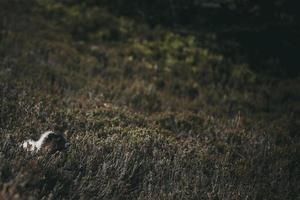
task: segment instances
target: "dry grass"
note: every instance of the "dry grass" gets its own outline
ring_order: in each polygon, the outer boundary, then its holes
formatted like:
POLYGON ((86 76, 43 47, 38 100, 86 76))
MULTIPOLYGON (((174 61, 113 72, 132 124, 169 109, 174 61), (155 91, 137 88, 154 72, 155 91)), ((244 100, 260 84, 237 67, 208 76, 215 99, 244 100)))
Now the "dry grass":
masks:
POLYGON ((214 199, 295 199, 299 198, 299 123, 298 117, 299 80, 274 80, 258 76, 249 71, 246 65, 235 64, 218 54, 205 49, 191 37, 182 37, 159 27, 150 34, 148 26, 136 24, 128 19, 118 18, 106 13, 85 19, 84 10, 82 15, 75 15, 76 8, 69 8, 61 4, 54 6, 48 3, 31 13, 20 10, 24 17, 20 19, 8 14, 5 19, 8 23, 2 23, 0 54, 0 199, 214 199), (31 137, 37 138, 42 131, 49 130, 68 131, 67 137, 71 144, 69 151, 44 155, 40 154, 32 155, 19 148, 20 142, 31 137), (80 20, 93 24, 95 19, 99 19, 99 30, 84 33, 86 41, 78 41, 78 33, 71 28, 83 26, 80 20), (101 19, 112 19, 114 23, 109 25, 102 23, 101 19), (63 20, 57 21, 55 13, 63 13, 63 20), (50 9, 52 14, 47 13, 50 9))

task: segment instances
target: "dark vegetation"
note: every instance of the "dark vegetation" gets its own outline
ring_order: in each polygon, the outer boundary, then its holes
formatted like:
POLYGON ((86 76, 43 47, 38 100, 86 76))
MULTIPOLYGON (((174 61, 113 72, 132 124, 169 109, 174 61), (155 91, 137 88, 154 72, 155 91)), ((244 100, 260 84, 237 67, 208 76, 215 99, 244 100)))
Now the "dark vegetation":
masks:
MULTIPOLYGON (((113 12, 120 15, 130 16, 138 19, 142 19, 153 25, 161 24, 178 29, 182 32, 191 31, 198 36, 202 37, 209 33, 217 36, 217 46, 215 50, 220 51, 228 58, 243 62, 249 63, 251 69, 259 73, 280 77, 295 77, 299 76, 299 61, 297 52, 300 47, 300 20, 298 12, 298 8, 296 0, 235 0, 195 0, 191 1, 179 0, 167 0, 163 1, 157 0, 148 1, 132 0, 99 0, 104 4, 113 12)), ((90 5, 99 3, 99 1, 91 1, 90 5)))
MULTIPOLYGON (((174 0, 172 10, 155 7, 156 3, 164 1, 152 1, 152 7, 142 1, 84 1, 18 0, 0 0, 0 192, 0 199, 172 199, 298 199, 300 188, 299 180, 300 172, 299 162, 300 154, 299 132, 300 92, 299 77, 293 68, 286 68, 278 62, 276 66, 258 72, 252 61, 237 58, 244 57, 229 39, 225 39, 207 29, 202 32, 193 27, 203 19, 216 23, 225 11, 208 12, 207 18, 193 16, 191 10, 196 5, 184 8, 197 20, 188 27, 183 27, 186 21, 191 21, 186 13, 181 19, 177 13, 183 12, 174 0), (38 137, 45 130, 65 131, 71 146, 69 151, 46 155, 33 155, 22 150, 18 145, 25 139, 38 137), (286 72, 283 77, 278 77, 278 71, 286 72)), ((298 19, 289 9, 287 13, 291 23, 288 27, 294 26, 298 19)), ((221 30, 234 26, 229 24, 223 27, 219 24, 221 30)), ((232 4, 243 1, 224 1, 232 4)), ((297 53, 291 48, 290 54, 297 53)), ((255 21, 253 28, 259 26, 255 21)))

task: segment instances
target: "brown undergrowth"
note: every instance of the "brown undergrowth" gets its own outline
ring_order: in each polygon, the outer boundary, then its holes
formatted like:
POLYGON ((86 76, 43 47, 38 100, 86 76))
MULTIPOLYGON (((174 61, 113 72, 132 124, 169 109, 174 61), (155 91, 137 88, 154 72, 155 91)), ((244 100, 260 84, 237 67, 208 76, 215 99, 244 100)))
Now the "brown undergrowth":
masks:
POLYGON ((299 113, 299 80, 280 80, 259 76, 249 70, 246 64, 237 64, 201 46, 201 42, 192 36, 182 36, 161 27, 152 30, 144 24, 140 24, 121 17, 116 17, 97 7, 92 11, 85 7, 42 1, 31 11, 19 9, 22 19, 13 14, 6 14, 2 24, 0 55, 0 187, 2 199, 295 199, 299 197, 299 121, 297 117, 299 113), (72 143, 68 151, 51 154, 29 154, 18 146, 24 139, 37 138, 45 130, 67 131, 67 139, 72 143), (91 31, 90 26, 97 27, 91 31))

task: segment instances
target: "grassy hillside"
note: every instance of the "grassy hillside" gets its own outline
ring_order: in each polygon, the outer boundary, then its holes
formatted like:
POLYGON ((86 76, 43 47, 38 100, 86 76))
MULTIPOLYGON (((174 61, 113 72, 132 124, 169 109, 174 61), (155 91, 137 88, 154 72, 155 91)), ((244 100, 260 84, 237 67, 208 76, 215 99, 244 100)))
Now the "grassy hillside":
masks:
POLYGON ((7 199, 295 199, 299 198, 299 162, 300 152, 299 133, 300 89, 299 78, 286 80, 258 75, 250 71, 247 63, 236 63, 209 48, 217 45, 212 36, 207 36, 207 40, 202 40, 191 34, 183 34, 161 27, 150 27, 127 18, 114 16, 103 8, 77 4, 59 3, 52 1, 40 1, 0 0, 1 26, 0 49, 0 198, 7 199), (52 155, 30 154, 18 147, 24 139, 36 138, 45 130, 64 131, 72 146, 65 152, 58 152, 52 155))

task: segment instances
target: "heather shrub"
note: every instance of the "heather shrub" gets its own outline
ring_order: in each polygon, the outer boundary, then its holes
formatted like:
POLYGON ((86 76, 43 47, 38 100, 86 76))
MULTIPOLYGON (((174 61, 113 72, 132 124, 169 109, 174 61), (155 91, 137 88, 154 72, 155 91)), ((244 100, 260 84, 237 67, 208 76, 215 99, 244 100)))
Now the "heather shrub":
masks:
MULTIPOLYGON (((236 63, 219 52, 209 48, 194 34, 182 34, 161 26, 154 27, 125 17, 114 15, 100 6, 90 7, 86 4, 70 1, 54 2, 44 1, 30 1, 29 9, 24 5, 18 7, 19 18, 13 11, 18 0, 6 4, 5 18, 1 18, 0 51, 0 199, 277 199, 297 199, 299 195, 299 118, 299 79, 283 80, 259 75, 250 70, 248 63, 236 63), (51 154, 32 154, 19 146, 25 139, 36 139, 46 130, 62 131, 71 145, 68 150, 51 154)), ((0 7, 1 14, 5 7, 0 7)))

